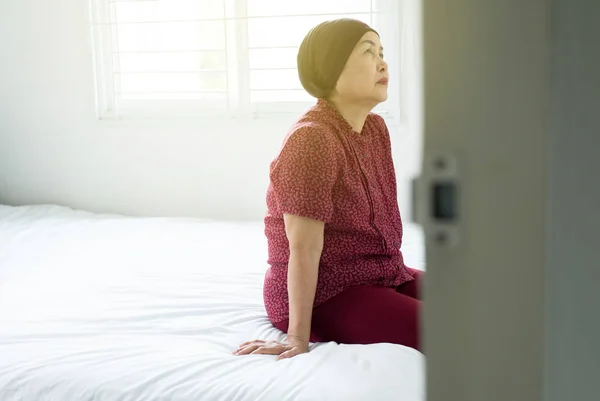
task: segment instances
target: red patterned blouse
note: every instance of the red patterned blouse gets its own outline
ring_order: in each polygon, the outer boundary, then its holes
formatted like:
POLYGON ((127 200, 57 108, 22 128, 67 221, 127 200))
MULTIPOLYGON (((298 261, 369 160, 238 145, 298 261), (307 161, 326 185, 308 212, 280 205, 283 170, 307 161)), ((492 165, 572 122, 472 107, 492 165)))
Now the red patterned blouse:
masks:
POLYGON ((323 250, 320 261, 314 307, 352 286, 370 284, 397 286, 414 278, 406 269, 400 249, 402 238, 402 224, 397 201, 397 189, 388 130, 382 117, 372 113, 367 118, 361 133, 356 133, 335 107, 321 99, 294 124, 286 138, 279 154, 271 164, 267 201, 268 210, 265 220, 265 232, 268 242, 268 262, 270 266, 265 276, 264 287, 264 302, 269 319, 274 323, 287 319, 289 314, 287 286, 287 266, 289 258, 289 244, 286 236, 283 213, 312 218, 325 222, 323 250))

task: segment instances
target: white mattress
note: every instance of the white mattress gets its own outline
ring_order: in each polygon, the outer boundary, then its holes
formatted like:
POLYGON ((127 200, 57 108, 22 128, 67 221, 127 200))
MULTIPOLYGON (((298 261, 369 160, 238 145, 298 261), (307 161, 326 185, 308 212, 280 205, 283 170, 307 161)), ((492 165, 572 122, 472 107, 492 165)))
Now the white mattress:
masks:
MULTIPOLYGON (((390 344, 361 346, 330 343, 312 344, 309 353, 278 362, 271 356, 234 357, 230 354, 240 342, 255 338, 283 340, 284 334, 270 325, 262 303, 262 282, 266 264, 266 244, 262 223, 226 223, 191 219, 135 218, 87 213, 56 206, 0 207, 0 401, 141 400, 197 401, 202 400, 396 400, 424 401, 424 355, 409 348, 390 344)), ((407 225, 404 251, 409 267, 424 267, 422 236, 417 228, 407 225)))

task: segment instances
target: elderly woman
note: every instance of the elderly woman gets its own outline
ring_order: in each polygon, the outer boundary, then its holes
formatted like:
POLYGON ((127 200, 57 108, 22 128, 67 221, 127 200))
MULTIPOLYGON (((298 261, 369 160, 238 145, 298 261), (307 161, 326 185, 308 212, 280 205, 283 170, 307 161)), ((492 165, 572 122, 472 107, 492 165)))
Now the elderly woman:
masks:
POLYGON ((271 165, 265 222, 270 267, 265 276, 264 299, 267 314, 274 326, 287 333, 285 342, 255 340, 241 344, 235 355, 258 354, 278 355, 278 359, 291 357, 308 351, 309 342, 333 341, 348 344, 395 343, 419 349, 419 313, 421 306, 418 291, 421 273, 405 266, 400 248, 402 240, 402 224, 397 201, 397 189, 388 130, 382 117, 370 111, 387 98, 388 70, 379 36, 371 27, 354 19, 341 19, 322 23, 311 30, 301 44, 297 58, 300 80, 307 92, 318 99, 316 105, 299 118, 289 132, 278 155, 271 165))

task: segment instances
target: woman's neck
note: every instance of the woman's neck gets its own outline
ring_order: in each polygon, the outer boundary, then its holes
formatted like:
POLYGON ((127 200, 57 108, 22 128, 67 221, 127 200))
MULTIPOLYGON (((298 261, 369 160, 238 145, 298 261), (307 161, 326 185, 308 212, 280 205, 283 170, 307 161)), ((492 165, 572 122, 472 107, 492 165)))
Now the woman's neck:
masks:
POLYGON ((338 111, 350 125, 356 133, 361 133, 366 119, 370 112, 372 108, 367 107, 356 103, 349 102, 345 102, 338 98, 333 98, 328 100, 338 111))

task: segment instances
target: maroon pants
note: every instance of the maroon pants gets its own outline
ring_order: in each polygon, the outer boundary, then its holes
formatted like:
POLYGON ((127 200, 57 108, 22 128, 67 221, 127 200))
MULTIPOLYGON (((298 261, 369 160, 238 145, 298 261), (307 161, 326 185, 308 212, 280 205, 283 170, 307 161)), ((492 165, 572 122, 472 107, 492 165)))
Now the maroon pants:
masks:
MULTIPOLYGON (((351 344, 392 343, 408 346, 420 351, 420 341, 419 318, 421 306, 420 289, 423 272, 412 269, 408 269, 415 279, 396 288, 373 285, 364 285, 351 288, 339 294, 314 308, 312 318, 310 342, 325 342, 332 341, 340 343, 351 344)), ((285 320, 274 324, 279 329, 287 333, 289 321, 285 320)))

